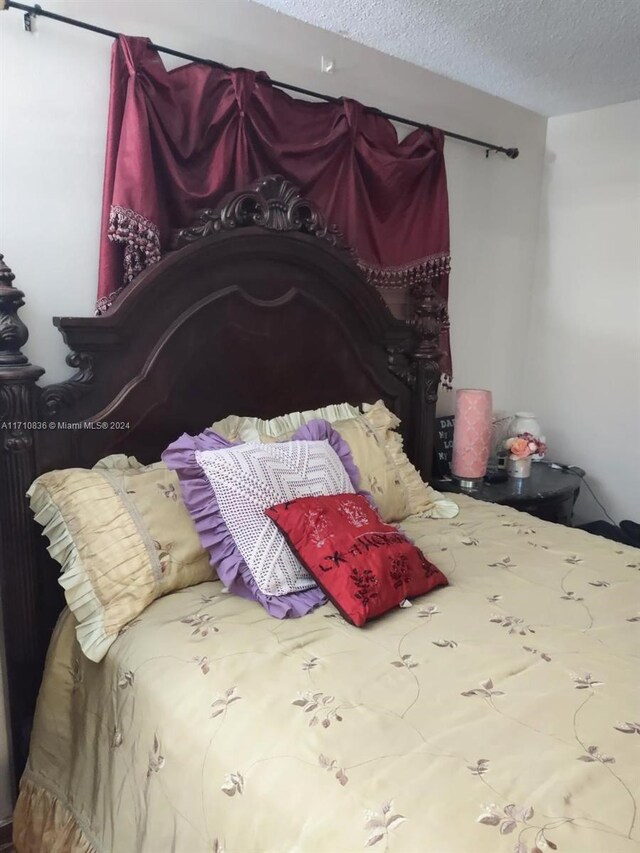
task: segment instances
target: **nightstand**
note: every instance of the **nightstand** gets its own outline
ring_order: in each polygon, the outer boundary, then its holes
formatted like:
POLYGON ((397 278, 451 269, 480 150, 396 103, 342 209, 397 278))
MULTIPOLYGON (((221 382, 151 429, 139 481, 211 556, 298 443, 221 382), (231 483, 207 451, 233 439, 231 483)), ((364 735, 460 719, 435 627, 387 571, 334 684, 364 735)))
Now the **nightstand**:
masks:
POLYGON ((462 489, 454 479, 435 479, 430 483, 437 491, 467 494, 480 500, 509 506, 545 520, 571 526, 574 506, 578 496, 582 479, 575 473, 554 469, 543 463, 533 462, 531 476, 523 480, 512 478, 500 483, 490 483, 482 482, 479 487, 472 489, 462 489))

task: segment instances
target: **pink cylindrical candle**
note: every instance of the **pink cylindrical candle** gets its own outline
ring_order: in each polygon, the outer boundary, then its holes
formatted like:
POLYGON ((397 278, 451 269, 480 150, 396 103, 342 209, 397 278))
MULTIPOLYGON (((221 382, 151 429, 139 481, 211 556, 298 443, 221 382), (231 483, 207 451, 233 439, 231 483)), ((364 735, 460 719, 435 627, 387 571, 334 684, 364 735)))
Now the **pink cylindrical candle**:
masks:
POLYGON ((456 392, 456 405, 451 469, 453 476, 459 479, 476 479, 485 477, 490 451, 492 432, 492 396, 490 391, 477 389, 461 389, 456 392))

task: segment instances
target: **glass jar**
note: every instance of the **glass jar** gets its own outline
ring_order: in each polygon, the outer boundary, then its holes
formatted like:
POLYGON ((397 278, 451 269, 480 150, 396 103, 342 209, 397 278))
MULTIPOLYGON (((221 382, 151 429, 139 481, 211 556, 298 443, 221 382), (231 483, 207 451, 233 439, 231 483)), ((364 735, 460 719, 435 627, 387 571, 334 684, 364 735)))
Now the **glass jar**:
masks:
POLYGON ((507 467, 508 475, 513 478, 518 479, 526 479, 531 475, 532 457, 516 458, 509 456, 508 458, 507 467))

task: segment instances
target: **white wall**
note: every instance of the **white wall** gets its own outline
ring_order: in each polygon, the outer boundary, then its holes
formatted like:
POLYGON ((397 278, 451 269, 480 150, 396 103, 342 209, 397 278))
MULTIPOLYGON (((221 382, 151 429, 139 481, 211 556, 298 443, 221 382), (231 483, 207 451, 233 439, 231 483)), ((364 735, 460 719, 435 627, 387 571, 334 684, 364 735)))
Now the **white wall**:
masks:
MULTIPOLYGON (((527 367, 521 404, 532 408, 539 416, 556 458, 584 467, 594 488, 616 522, 624 518, 640 520, 640 443, 637 436, 640 429, 640 101, 549 119, 539 246, 532 300, 527 367)), ((579 517, 590 520, 603 515, 583 488, 578 508, 579 517)))
MULTIPOLYGON (((546 120, 533 113, 244 0, 63 0, 47 0, 49 10, 131 34, 149 36, 156 42, 231 64, 266 70, 272 77, 336 95, 344 94, 383 109, 495 143, 520 146, 521 156, 514 163, 496 154, 486 160, 484 150, 448 140, 446 147, 450 194, 453 264, 450 305, 455 379, 459 386, 492 387, 497 407, 512 409, 520 382, 524 345, 517 320, 527 308, 533 271, 546 120), (319 73, 321 55, 335 59, 337 70, 332 76, 319 73)), ((46 367, 48 381, 58 381, 69 373, 64 364, 65 348, 50 316, 92 314, 96 294, 98 245, 111 40, 38 18, 34 35, 25 34, 20 12, 0 12, 0 248, 28 297, 22 315, 32 334, 26 350, 32 361, 46 367)), ((1 768, 7 766, 6 751, 0 739, 0 819, 8 810, 8 789, 1 768)))

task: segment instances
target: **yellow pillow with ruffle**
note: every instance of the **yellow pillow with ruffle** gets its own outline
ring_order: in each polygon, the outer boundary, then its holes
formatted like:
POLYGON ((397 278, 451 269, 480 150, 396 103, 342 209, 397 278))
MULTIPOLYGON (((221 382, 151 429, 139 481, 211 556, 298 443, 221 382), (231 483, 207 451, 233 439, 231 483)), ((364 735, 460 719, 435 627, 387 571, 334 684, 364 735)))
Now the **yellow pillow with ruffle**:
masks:
POLYGON ((384 444, 407 496, 408 515, 420 515, 431 518, 452 518, 458 516, 459 508, 455 502, 436 491, 423 481, 415 467, 404 452, 402 435, 396 431, 400 423, 399 418, 385 406, 384 402, 380 400, 373 404, 363 404, 364 418, 384 444))
POLYGON ((213 424, 211 428, 217 433, 230 441, 245 442, 253 441, 266 443, 270 440, 288 440, 296 430, 312 420, 319 419, 326 420, 332 425, 337 422, 359 417, 359 409, 347 403, 329 405, 318 409, 289 413, 267 420, 254 417, 231 415, 213 424))
POLYGON ((67 603, 77 620, 76 634, 83 652, 91 661, 100 661, 123 628, 157 598, 172 591, 214 579, 216 575, 200 542, 193 522, 182 500, 177 475, 160 462, 145 466, 132 457, 118 455, 104 458, 91 469, 70 469, 48 472, 37 478, 27 493, 36 520, 49 540, 48 552, 61 566, 60 583, 64 590, 67 603))

